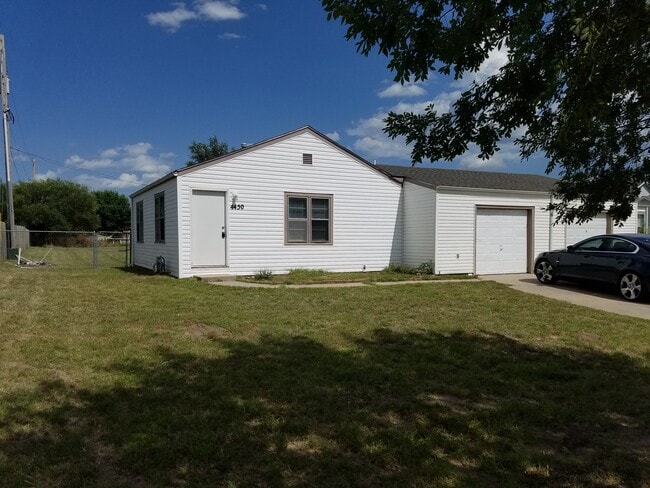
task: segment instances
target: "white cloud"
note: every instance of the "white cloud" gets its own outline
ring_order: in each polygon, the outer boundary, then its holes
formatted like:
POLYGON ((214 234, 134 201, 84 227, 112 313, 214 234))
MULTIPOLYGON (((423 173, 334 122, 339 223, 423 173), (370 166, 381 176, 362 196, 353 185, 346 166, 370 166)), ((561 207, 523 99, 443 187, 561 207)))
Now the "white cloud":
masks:
POLYGON ((336 142, 338 142, 340 139, 340 133, 339 135, 338 131, 333 131, 335 132, 325 134, 326 136, 336 142))
POLYGON ((74 181, 87 187, 93 190, 102 189, 121 190, 134 189, 144 185, 147 183, 144 179, 140 179, 134 174, 123 173, 115 179, 106 178, 89 175, 81 175, 76 177, 74 181))
POLYGON ((85 158, 75 154, 66 159, 65 164, 69 167, 87 170, 96 170, 101 169, 106 176, 111 174, 106 170, 122 171, 115 179, 102 176, 88 175, 79 176, 74 180, 93 188, 104 188, 117 189, 136 188, 155 180, 169 173, 172 168, 169 160, 174 157, 174 153, 167 153, 152 155, 153 146, 149 143, 143 142, 132 144, 101 150, 99 159, 85 158))
POLYGON ((239 9, 233 2, 228 2, 217 0, 210 0, 198 3, 195 7, 196 10, 202 19, 214 21, 233 20, 239 20, 245 17, 247 15, 239 9))
POLYGON ((112 160, 107 158, 93 159, 84 159, 77 155, 73 155, 64 161, 66 165, 84 169, 94 170, 95 169, 109 168, 112 164, 112 160))
POLYGON ((120 153, 115 149, 109 149, 102 151, 100 154, 100 158, 108 159, 115 158, 120 153))
POLYGON ((359 120, 353 128, 347 130, 348 135, 358 137, 353 144, 353 148, 368 159, 379 159, 391 157, 408 160, 410 156, 410 150, 402 138, 391 139, 382 131, 385 126, 384 120, 388 113, 380 110, 373 116, 369 118, 359 120))
POLYGON ((376 138, 370 137, 363 137, 356 140, 353 145, 355 151, 362 153, 368 159, 396 158, 406 160, 410 160, 410 156, 411 150, 405 143, 403 138, 399 137, 395 139, 391 139, 387 137, 376 138))
POLYGON ((472 82, 481 83, 491 76, 497 74, 502 66, 508 63, 508 55, 507 46, 504 44, 501 49, 495 49, 489 53, 488 57, 485 59, 476 72, 466 72, 462 78, 453 82, 453 85, 460 88, 468 88, 472 82))
POLYGON ((150 13, 146 16, 150 25, 162 27, 170 32, 174 32, 178 30, 185 21, 196 19, 198 15, 195 11, 189 10, 186 7, 184 3, 175 3, 176 8, 174 10, 150 13))
POLYGON ((226 40, 234 40, 243 39, 246 37, 244 36, 239 34, 233 33, 224 33, 219 35, 219 39, 226 40))
MULTIPOLYGON (((384 121, 389 112, 423 114, 428 106, 433 104, 438 114, 446 113, 450 111, 453 104, 462 93, 458 90, 446 92, 441 92, 433 99, 414 103, 400 102, 389 108, 381 108, 371 117, 359 120, 354 126, 345 132, 350 135, 358 138, 353 144, 354 149, 360 152, 364 157, 373 159, 392 158, 411 160, 411 147, 407 145, 403 136, 392 139, 383 131, 385 125, 384 121)), ((465 162, 469 166, 474 159, 469 159, 465 162)))
POLYGON ((47 172, 43 173, 38 173, 35 175, 35 179, 40 181, 41 180, 54 179, 58 179, 60 175, 60 171, 56 171, 48 170, 47 172))
POLYGON ((149 24, 155 26, 161 27, 172 33, 177 31, 184 22, 198 20, 218 22, 228 20, 238 20, 243 19, 246 15, 237 5, 237 0, 197 0, 189 9, 185 3, 173 3, 174 10, 155 12, 146 15, 149 24))
POLYGON ((475 170, 496 169, 505 168, 512 163, 517 163, 521 161, 518 149, 511 141, 500 143, 500 150, 496 152, 488 159, 484 160, 479 158, 479 148, 473 144, 470 145, 467 152, 455 159, 454 162, 458 164, 460 168, 475 170))
POLYGON ((258 3, 257 6, 260 10, 265 11, 269 10, 267 5, 262 3, 258 3))
POLYGON ((426 90, 421 86, 411 82, 402 84, 400 83, 395 83, 386 88, 378 93, 379 98, 404 97, 413 97, 422 96, 426 94, 426 90))

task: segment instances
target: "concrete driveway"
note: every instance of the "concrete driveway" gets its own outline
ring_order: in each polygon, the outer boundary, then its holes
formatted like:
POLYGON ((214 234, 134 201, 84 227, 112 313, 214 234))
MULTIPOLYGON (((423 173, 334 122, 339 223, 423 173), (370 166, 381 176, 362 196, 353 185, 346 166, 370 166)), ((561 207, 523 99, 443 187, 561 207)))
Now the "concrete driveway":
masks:
POLYGON ((615 291, 609 292, 604 289, 586 285, 577 284, 561 281, 553 285, 541 285, 533 274, 511 274, 509 275, 489 275, 479 277, 484 280, 490 280, 505 284, 523 292, 535 294, 613 313, 646 319, 650 319, 650 303, 645 302, 639 303, 629 302, 618 296, 615 291))

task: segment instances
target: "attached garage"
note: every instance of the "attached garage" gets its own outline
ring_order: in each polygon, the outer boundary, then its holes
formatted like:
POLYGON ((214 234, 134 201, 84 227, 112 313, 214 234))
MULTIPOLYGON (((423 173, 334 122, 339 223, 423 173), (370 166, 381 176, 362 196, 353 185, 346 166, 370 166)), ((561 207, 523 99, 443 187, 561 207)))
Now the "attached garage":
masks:
POLYGON ((590 221, 580 224, 571 224, 566 226, 566 245, 572 245, 582 240, 592 236, 608 233, 608 218, 606 214, 602 213, 595 217, 590 221))
POLYGON ((524 273, 528 271, 529 253, 529 219, 530 211, 526 209, 482 208, 478 207, 476 214, 476 245, 475 262, 476 274, 493 274, 524 273))
POLYGON ((403 189, 405 206, 404 233, 404 262, 412 266, 420 265, 425 255, 419 249, 427 249, 436 274, 492 274, 525 273, 531 271, 533 259, 538 253, 549 249, 560 239, 564 246, 564 228, 553 227, 553 217, 547 209, 555 180, 546 176, 418 167, 383 166, 378 166, 395 177, 404 179, 403 189), (417 236, 417 247, 407 243, 417 236), (428 230, 416 234, 414 230, 428 230))

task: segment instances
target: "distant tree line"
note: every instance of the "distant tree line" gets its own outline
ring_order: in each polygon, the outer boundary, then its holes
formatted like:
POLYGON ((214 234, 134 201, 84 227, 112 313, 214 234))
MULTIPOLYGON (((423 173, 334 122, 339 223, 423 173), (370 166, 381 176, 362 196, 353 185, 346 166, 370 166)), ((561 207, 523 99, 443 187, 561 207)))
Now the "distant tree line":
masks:
POLYGON ((14 186, 15 224, 24 226, 31 230, 52 231, 94 231, 99 230, 124 231, 129 229, 131 211, 129 201, 127 197, 112 190, 91 191, 87 187, 70 181, 49 179, 32 182, 20 182, 14 186))

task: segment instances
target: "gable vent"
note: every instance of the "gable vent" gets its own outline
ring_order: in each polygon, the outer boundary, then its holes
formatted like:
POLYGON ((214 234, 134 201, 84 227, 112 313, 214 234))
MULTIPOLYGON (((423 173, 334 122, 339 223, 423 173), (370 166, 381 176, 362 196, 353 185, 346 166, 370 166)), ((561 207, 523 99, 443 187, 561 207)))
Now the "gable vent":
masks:
POLYGON ((310 153, 303 153, 303 164, 307 164, 309 165, 313 164, 313 155, 310 153))

